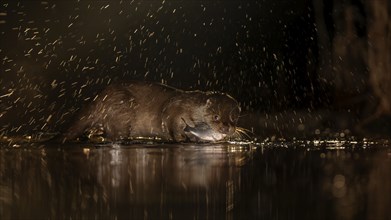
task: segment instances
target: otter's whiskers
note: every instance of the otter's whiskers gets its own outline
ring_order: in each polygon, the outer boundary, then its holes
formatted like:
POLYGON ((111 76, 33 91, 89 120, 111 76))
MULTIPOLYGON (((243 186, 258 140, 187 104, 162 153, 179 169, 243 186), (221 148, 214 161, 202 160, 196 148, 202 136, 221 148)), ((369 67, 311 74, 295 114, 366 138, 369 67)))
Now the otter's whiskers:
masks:
POLYGON ((238 137, 240 139, 244 139, 244 137, 247 138, 251 139, 251 136, 247 133, 254 133, 249 130, 241 127, 236 127, 235 130, 234 134, 231 136, 236 137, 238 137))

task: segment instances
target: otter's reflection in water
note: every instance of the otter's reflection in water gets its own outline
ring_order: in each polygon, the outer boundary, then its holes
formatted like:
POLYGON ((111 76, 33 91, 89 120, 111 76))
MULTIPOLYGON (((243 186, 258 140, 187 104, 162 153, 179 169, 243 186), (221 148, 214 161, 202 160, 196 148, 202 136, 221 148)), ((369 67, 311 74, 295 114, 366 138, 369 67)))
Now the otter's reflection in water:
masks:
POLYGON ((72 145, 35 147, 23 146, 18 148, 0 147, 0 215, 2 219, 173 219, 386 219, 391 202, 391 152, 389 147, 365 146, 326 148, 299 147, 291 143, 279 143, 257 148, 247 145, 232 145, 228 144, 216 145, 138 145, 124 146, 120 145, 100 146, 72 145))
POLYGON ((145 148, 141 146, 128 148, 101 149, 89 154, 90 159, 96 165, 97 181, 102 188, 103 194, 112 200, 108 204, 116 204, 114 208, 122 214, 140 218, 150 217, 155 218, 169 218, 173 217, 181 219, 193 216, 202 219, 212 216, 224 216, 226 212, 230 211, 234 205, 234 188, 239 186, 241 165, 245 164, 251 157, 253 152, 250 148, 240 149, 236 146, 215 145, 211 146, 188 146, 149 147, 145 148))

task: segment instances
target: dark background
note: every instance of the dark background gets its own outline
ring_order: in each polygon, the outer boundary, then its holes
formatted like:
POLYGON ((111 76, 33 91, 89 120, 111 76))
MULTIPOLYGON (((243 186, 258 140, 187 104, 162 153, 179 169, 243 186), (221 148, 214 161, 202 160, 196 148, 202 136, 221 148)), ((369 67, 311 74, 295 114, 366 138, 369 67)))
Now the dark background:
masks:
MULTIPOLYGON (((269 0, 257 1, 252 0, 234 1, 157 1, 25 1, 2 3, 0 10, 0 97, 0 130, 3 134, 45 132, 54 132, 62 129, 81 106, 108 84, 132 80, 144 80, 161 82, 184 89, 218 90, 231 94, 240 102, 248 121, 268 115, 265 119, 254 122, 251 126, 263 125, 271 113, 280 115, 279 122, 272 127, 277 130, 291 119, 292 112, 306 115, 326 110, 328 116, 334 113, 349 114, 348 119, 354 123, 375 113, 378 101, 368 82, 367 65, 358 59, 344 60, 336 52, 335 39, 345 33, 346 28, 343 24, 346 8, 353 10, 353 25, 355 40, 366 41, 368 11, 364 1, 324 1, 320 0, 274 1, 269 0), (338 63, 339 59, 353 67, 346 73, 341 73, 338 68, 347 69, 338 63), (345 81, 337 80, 342 76, 345 81)), ((317 113, 304 121, 311 124, 314 117, 325 113, 317 113)), ((351 127, 353 123, 344 123, 341 128, 351 127)), ((322 123, 321 127, 330 126, 334 123, 322 123)), ((351 44, 348 40, 342 47, 351 44)))

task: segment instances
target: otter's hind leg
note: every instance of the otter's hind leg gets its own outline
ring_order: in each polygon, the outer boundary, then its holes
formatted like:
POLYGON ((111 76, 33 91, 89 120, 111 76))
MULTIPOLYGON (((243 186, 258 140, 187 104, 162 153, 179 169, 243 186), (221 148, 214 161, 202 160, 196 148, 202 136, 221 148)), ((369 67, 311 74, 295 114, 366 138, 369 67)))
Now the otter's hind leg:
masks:
POLYGON ((60 136, 61 142, 70 141, 82 136, 87 128, 91 126, 91 123, 86 119, 88 118, 83 118, 78 120, 74 123, 60 136))
POLYGON ((99 114, 97 111, 98 107, 97 103, 94 102, 79 111, 76 116, 73 120, 73 123, 66 129, 64 133, 60 135, 60 138, 62 142, 75 140, 78 138, 83 136, 88 129, 92 129, 98 120, 95 119, 99 118, 99 114))

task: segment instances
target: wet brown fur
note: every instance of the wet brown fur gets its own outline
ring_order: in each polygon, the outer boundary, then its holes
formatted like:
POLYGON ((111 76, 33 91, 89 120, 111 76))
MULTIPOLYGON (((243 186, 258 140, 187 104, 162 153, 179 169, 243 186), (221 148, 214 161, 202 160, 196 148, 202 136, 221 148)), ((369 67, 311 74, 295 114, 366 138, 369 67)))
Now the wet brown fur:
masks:
POLYGON ((181 142, 184 141, 196 141, 199 139, 191 134, 184 131, 186 126, 194 127, 198 123, 206 123, 215 131, 230 137, 234 132, 240 109, 237 102, 231 97, 225 94, 219 93, 195 91, 183 91, 164 85, 156 83, 132 82, 134 83, 110 85, 102 92, 87 106, 80 112, 77 118, 67 131, 63 134, 63 140, 73 140, 84 135, 87 131, 102 127, 104 137, 110 140, 116 140, 134 137, 156 137, 164 140, 181 142), (219 120, 215 120, 215 115, 219 115, 219 120))

